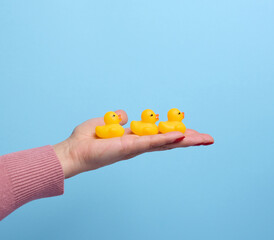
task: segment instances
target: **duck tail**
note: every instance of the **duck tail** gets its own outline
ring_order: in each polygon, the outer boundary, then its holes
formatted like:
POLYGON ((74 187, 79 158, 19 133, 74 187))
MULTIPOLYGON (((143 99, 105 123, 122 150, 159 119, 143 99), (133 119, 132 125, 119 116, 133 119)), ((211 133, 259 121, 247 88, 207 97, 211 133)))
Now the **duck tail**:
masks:
POLYGON ((137 125, 137 121, 132 121, 130 125, 130 128, 133 133, 138 135, 137 125))

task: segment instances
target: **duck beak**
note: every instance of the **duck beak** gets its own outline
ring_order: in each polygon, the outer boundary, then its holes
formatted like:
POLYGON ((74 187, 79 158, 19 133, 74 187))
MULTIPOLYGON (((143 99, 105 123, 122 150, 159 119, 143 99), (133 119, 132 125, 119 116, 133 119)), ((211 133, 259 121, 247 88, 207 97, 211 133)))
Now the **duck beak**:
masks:
POLYGON ((159 114, 156 114, 156 120, 159 120, 159 114))
POLYGON ((182 112, 183 120, 184 118, 184 112, 182 112))
POLYGON ((120 120, 122 120, 121 114, 118 114, 119 121, 120 120))

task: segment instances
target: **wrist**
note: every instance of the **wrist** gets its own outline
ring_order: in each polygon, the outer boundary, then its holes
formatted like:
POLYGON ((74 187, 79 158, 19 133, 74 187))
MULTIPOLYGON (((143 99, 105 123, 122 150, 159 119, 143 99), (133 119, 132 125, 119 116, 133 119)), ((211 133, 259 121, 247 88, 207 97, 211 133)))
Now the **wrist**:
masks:
POLYGON ((53 145, 54 150, 61 164, 65 178, 68 178, 73 176, 73 163, 70 152, 70 148, 69 145, 68 140, 66 140, 57 144, 53 145))

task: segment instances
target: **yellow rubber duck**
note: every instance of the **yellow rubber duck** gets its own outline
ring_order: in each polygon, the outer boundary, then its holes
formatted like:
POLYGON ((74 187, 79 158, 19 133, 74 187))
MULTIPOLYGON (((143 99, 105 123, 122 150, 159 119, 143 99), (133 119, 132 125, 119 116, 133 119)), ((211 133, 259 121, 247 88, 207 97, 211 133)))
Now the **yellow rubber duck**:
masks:
POLYGON ((168 117, 168 121, 159 123, 159 130, 161 133, 165 133, 173 131, 179 131, 183 133, 185 133, 186 129, 186 127, 182 122, 182 121, 184 118, 184 112, 179 111, 177 108, 173 108, 169 110, 167 116, 168 117))
POLYGON ((122 119, 120 113, 118 116, 115 112, 111 111, 109 112, 108 112, 104 115, 104 119, 105 125, 103 126, 97 126, 95 129, 96 135, 100 138, 108 138, 119 137, 123 136, 123 135, 125 131, 123 127, 119 124, 122 119))
POLYGON ((155 114, 154 111, 150 110, 151 109, 147 109, 143 111, 141 115, 141 121, 132 121, 130 125, 130 128, 133 133, 140 136, 147 135, 151 135, 158 134, 158 128, 156 124, 155 124, 159 119, 159 114, 155 114))

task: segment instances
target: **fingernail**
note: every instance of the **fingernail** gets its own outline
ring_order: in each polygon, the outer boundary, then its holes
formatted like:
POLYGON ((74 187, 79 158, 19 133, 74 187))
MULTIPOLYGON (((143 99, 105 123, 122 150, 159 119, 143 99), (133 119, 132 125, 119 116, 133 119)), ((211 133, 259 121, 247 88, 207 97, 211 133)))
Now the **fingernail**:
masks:
POLYGON ((181 137, 175 140, 173 143, 177 143, 181 141, 186 137, 184 136, 182 137, 181 137))
POLYGON ((203 144, 204 145, 210 145, 214 143, 215 142, 211 142, 203 144))

